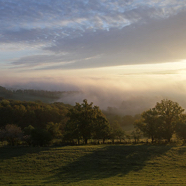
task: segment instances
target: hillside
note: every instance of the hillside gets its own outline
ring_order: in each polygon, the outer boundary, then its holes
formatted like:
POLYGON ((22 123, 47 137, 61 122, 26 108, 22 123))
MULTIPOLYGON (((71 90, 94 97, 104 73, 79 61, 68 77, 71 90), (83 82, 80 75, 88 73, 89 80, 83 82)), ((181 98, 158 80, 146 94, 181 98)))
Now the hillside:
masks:
POLYGON ((6 185, 10 184, 17 185, 68 185, 75 186, 80 185, 93 186, 108 185, 106 186, 115 185, 186 185, 185 169, 186 159, 185 161, 186 151, 186 146, 162 146, 140 145, 98 145, 96 146, 73 146, 49 148, 47 147, 40 148, 32 147, 14 147, 16 148, 1 147, 0 160, 1 161, 0 168, 0 172, 1 176, 0 181, 0 185, 6 185))
POLYGON ((8 89, 4 87, 0 86, 0 98, 10 99, 24 101, 41 101, 45 103, 49 103, 56 102, 61 98, 67 95, 72 96, 72 94, 76 93, 76 91, 50 91, 44 90, 26 89, 8 89))

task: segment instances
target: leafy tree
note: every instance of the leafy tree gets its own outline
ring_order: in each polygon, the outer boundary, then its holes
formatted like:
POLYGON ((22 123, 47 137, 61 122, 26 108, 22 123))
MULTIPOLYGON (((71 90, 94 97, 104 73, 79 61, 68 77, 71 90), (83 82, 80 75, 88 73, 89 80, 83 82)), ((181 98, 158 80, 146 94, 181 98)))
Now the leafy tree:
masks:
POLYGON ((98 106, 93 106, 93 105, 92 101, 89 105, 86 99, 84 99, 82 104, 76 103, 76 105, 71 109, 69 111, 68 115, 69 119, 67 122, 65 130, 65 138, 70 137, 70 140, 75 139, 77 139, 79 144, 79 140, 82 138, 84 141, 86 145, 88 140, 89 139, 93 137, 97 137, 101 134, 96 133, 96 131, 98 131, 96 126, 100 125, 104 128, 100 128, 100 131, 98 132, 103 132, 104 134, 104 136, 102 136, 102 139, 105 138, 105 133, 103 131, 107 128, 106 126, 108 121, 105 119, 101 111, 98 106), (94 130, 95 128, 95 132, 94 130))
POLYGON ((25 107, 25 106, 20 103, 18 104, 20 105, 14 105, 13 108, 14 122, 14 123, 19 124, 21 124, 19 123, 23 120, 22 119, 27 111, 25 107))
POLYGON ((132 131, 131 135, 135 141, 135 143, 138 143, 140 139, 141 135, 141 131, 139 129, 135 129, 137 130, 132 131))
POLYGON ((60 138, 62 136, 62 132, 60 128, 61 128, 61 124, 59 123, 48 122, 47 126, 46 124, 46 129, 51 135, 53 139, 56 138, 60 138))
POLYGON ((163 138, 168 140, 169 143, 170 141, 170 140, 175 130, 176 125, 181 119, 183 115, 184 109, 176 102, 174 102, 170 100, 165 99, 158 103, 157 104, 155 108, 157 111, 159 117, 161 121, 162 128, 163 134, 163 138))
POLYGON ((117 121, 116 121, 112 123, 111 124, 111 131, 110 136, 112 140, 112 142, 113 144, 115 139, 119 139, 121 143, 121 139, 125 138, 124 137, 124 133, 125 134, 123 130, 117 121))
POLYGON ((58 123, 62 123, 62 121, 64 125, 67 118, 66 115, 70 106, 62 103, 56 103, 48 104, 40 102, 28 102, 24 101, 8 100, 3 100, 1 101, 0 102, 0 118, 1 118, 0 122, 0 126, 1 128, 10 123, 13 123, 22 128, 22 129, 28 126, 28 125, 32 125, 33 127, 46 128, 46 124, 49 122, 58 123))
MULTIPOLYGON (((98 144, 99 143, 99 139, 103 139, 103 143, 105 142, 105 138, 106 140, 109 136, 110 132, 110 128, 109 123, 105 117, 101 114, 99 114, 97 117, 95 122, 93 126, 93 138, 98 140, 98 144)), ((100 113, 100 112, 98 109, 98 113, 100 113)))
POLYGON ((13 124, 7 124, 5 127, 5 137, 9 144, 13 146, 16 145, 17 145, 17 144, 21 139, 23 134, 21 128, 13 124))
POLYGON ((150 109, 142 113, 142 118, 139 120, 137 120, 134 122, 135 128, 141 130, 143 132, 144 136, 151 138, 152 142, 153 143, 155 139, 157 139, 160 134, 161 131, 160 126, 160 120, 157 112, 155 108, 151 109, 150 109))
POLYGON ((131 135, 127 134, 126 137, 127 138, 129 143, 131 142, 131 135))
POLYGON ((27 126, 29 127, 25 127, 23 131, 24 131, 23 141, 25 141, 30 147, 32 144, 32 140, 31 136, 32 132, 35 128, 31 125, 27 126))
POLYGON ((10 105, 10 101, 5 99, 4 98, 1 102, 2 107, 3 106, 7 106, 10 105))
POLYGON ((37 128, 38 129, 33 129, 31 133, 31 137, 32 143, 34 146, 44 146, 49 145, 49 144, 52 139, 51 134, 47 131, 45 129, 41 129, 37 128))
POLYGON ((137 121, 135 124, 137 128, 138 128, 143 132, 145 136, 151 137, 152 141, 153 142, 155 138, 165 138, 169 143, 172 136, 175 131, 176 127, 176 123, 178 123, 182 118, 184 110, 177 102, 170 101, 172 100, 163 99, 160 103, 158 102, 154 108, 148 110, 141 114, 142 118, 142 119, 137 121))
POLYGON ((31 135, 32 131, 33 129, 34 131, 34 127, 32 125, 28 125, 30 126, 24 128, 24 134, 27 135, 31 135))

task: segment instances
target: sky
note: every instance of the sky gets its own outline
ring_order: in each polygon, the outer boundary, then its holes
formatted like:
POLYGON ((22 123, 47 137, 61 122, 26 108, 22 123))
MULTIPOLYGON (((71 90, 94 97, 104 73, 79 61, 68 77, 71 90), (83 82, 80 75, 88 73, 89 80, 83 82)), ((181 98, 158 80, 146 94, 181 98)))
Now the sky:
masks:
POLYGON ((0 0, 0 85, 10 87, 31 88, 53 90, 80 90, 91 93, 93 96, 97 92, 103 95, 108 95, 127 99, 131 96, 150 95, 157 96, 172 97, 176 99, 184 99, 186 91, 186 0, 75 0, 0 0))

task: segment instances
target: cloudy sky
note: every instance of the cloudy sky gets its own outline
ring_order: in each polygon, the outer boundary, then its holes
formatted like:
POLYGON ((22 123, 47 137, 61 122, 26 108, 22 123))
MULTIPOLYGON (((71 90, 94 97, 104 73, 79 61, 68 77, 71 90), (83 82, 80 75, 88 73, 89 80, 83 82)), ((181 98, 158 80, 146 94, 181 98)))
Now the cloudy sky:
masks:
POLYGON ((147 1, 143 0, 0 0, 0 85, 19 85, 21 84, 30 88, 35 88, 58 89, 84 89, 88 87, 89 91, 94 90, 94 88, 107 90, 120 90, 136 93, 136 92, 160 94, 168 95, 172 93, 178 95, 182 94, 185 95, 186 89, 186 0, 151 0, 147 1))

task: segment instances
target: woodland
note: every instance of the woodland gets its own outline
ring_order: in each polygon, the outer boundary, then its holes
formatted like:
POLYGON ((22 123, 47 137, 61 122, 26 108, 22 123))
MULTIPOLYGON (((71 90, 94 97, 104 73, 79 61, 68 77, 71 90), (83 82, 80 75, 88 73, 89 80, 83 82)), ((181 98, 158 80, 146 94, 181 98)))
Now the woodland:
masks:
MULTIPOLYGON (((154 108, 151 108, 138 115, 118 115, 113 112, 111 108, 103 110, 84 99, 82 103, 76 103, 74 106, 60 102, 46 103, 39 100, 33 101, 23 101, 11 99, 6 99, 2 97, 0 99, 0 139, 2 144, 7 144, 12 146, 19 145, 38 146, 61 145, 72 145, 92 143, 96 144, 105 143, 131 143, 148 142, 157 143, 166 142, 170 143, 174 139, 182 140, 184 143, 186 140, 186 116, 182 107, 176 102, 166 99, 157 102, 154 108)), ((19 96, 23 94, 46 97, 56 97, 63 92, 56 92, 32 90, 20 90, 14 91, 8 90, 1 86, 1 95, 12 95, 19 94, 19 96)))

